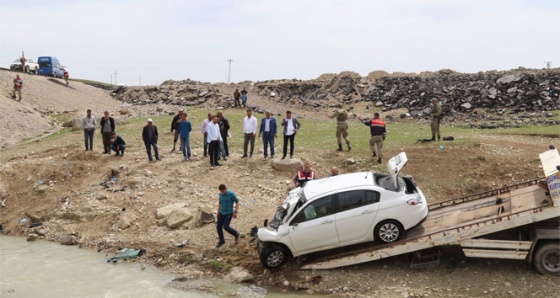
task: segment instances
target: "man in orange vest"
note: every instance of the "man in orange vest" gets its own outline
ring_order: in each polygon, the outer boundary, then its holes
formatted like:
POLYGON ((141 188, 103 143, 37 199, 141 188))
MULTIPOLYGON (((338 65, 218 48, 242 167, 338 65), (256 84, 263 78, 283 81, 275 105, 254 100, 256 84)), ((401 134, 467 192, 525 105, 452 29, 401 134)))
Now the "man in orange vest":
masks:
POLYGON ((306 181, 313 180, 316 178, 315 173, 311 168, 311 164, 309 162, 305 162, 304 165, 304 169, 297 172, 293 180, 296 187, 300 187, 304 185, 306 181))
POLYGON ((386 126, 384 121, 379 118, 379 113, 374 113, 374 118, 369 121, 363 121, 364 125, 370 126, 371 139, 370 140, 370 147, 372 151, 372 157, 375 157, 377 155, 376 153, 375 146, 377 146, 378 156, 379 156, 377 162, 380 163, 382 162, 383 151, 382 150, 384 141, 386 137, 386 126))
POLYGON ((21 91, 23 83, 23 81, 19 74, 18 74, 14 80, 13 81, 14 85, 13 87, 12 98, 15 99, 16 97, 16 92, 17 92, 19 96, 18 101, 21 101, 21 91))

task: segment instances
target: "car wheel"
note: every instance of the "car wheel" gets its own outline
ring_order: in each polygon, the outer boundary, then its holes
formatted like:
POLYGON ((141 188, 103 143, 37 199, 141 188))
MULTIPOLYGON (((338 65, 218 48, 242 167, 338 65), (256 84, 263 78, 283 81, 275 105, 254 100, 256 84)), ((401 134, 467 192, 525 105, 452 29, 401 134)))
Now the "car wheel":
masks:
POLYGON ((289 257, 288 251, 284 247, 277 245, 268 245, 263 248, 263 250, 260 255, 260 260, 263 266, 267 268, 272 269, 277 268, 284 264, 289 257))
POLYGON ((401 238, 404 232, 404 228, 402 226, 398 221, 392 220, 386 220, 379 223, 376 227, 374 231, 374 238, 384 243, 389 243, 394 242, 401 238))
POLYGON ((36 68, 34 72, 36 74, 38 74, 38 68, 36 68))
POLYGON ((545 274, 557 276, 560 276, 560 244, 556 243, 549 242, 539 246, 534 256, 534 265, 537 271, 541 274, 545 274))

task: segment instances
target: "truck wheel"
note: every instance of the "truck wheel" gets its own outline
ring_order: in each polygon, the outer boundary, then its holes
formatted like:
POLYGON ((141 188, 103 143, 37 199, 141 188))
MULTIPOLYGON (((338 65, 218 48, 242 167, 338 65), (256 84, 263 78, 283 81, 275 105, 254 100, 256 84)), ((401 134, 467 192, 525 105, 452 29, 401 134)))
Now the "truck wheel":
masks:
POLYGON ((268 245, 263 248, 262 254, 261 252, 260 256, 260 260, 263 266, 267 268, 272 269, 280 267, 287 260, 289 256, 287 251, 284 247, 277 245, 268 245))
POLYGON ((534 255, 534 265, 537 271, 541 274, 546 274, 551 275, 560 276, 560 243, 555 243, 549 242, 542 245, 540 245, 534 255))
POLYGON ((38 68, 36 68, 34 72, 36 74, 38 74, 38 68))
POLYGON ((404 228, 402 226, 398 221, 392 220, 384 220, 377 225, 374 231, 374 238, 384 243, 389 243, 394 242, 401 238, 404 232, 404 228))

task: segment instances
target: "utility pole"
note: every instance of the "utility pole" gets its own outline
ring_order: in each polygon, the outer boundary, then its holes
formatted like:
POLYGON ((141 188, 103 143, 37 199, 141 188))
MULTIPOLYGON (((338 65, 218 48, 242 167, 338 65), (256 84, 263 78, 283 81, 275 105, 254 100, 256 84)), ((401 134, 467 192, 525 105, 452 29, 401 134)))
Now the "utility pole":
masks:
POLYGON ((118 83, 117 78, 117 71, 116 69, 114 75, 115 73, 115 85, 119 84, 118 83))
POLYGON ((545 61, 546 66, 547 70, 550 70, 551 68, 552 61, 545 61))
POLYGON ((226 61, 229 62, 228 75, 228 79, 227 83, 230 83, 231 71, 231 63, 233 62, 233 58, 232 60, 231 58, 226 61))
POLYGON ((143 86, 141 84, 141 76, 139 76, 139 86, 143 86))
POLYGON ((110 78, 110 83, 112 87, 113 85, 113 77, 111 73, 110 78))

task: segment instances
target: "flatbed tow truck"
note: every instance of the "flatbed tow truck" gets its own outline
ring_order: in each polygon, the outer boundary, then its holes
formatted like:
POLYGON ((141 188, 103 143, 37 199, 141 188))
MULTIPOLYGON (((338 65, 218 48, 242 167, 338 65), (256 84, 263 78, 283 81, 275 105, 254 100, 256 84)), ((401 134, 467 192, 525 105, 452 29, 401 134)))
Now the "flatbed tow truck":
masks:
POLYGON ((303 262, 301 269, 329 269, 358 264, 404 254, 413 254, 413 265, 438 261, 441 254, 440 249, 446 246, 459 246, 466 257, 526 260, 533 263, 539 273, 560 276, 560 156, 557 150, 553 148, 539 155, 546 178, 532 180, 509 186, 430 205, 428 217, 419 225, 408 231, 404 238, 394 243, 364 247, 347 247, 340 251, 303 262))

